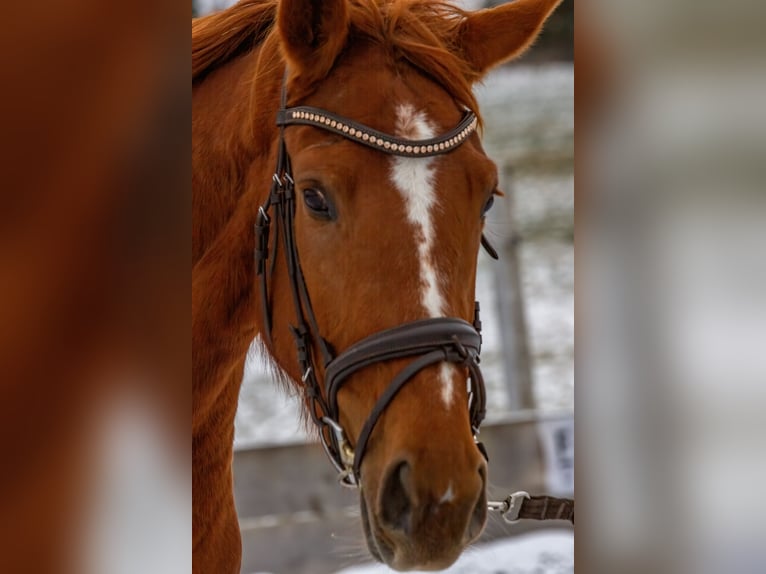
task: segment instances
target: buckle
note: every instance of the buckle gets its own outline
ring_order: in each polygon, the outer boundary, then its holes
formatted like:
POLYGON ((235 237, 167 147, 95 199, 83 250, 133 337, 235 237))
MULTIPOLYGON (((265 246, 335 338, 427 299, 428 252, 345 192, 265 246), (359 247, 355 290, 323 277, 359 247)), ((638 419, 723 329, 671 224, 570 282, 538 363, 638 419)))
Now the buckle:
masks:
POLYGON ((262 219, 263 222, 267 225, 271 222, 270 218, 263 206, 259 206, 259 215, 262 219))
POLYGON ((323 432, 320 433, 320 438, 325 451, 338 472, 338 481, 341 486, 348 488, 357 488, 360 486, 353 469, 354 452, 346 439, 344 431, 338 422, 329 417, 325 416, 320 422, 330 428, 332 432, 338 447, 338 451, 328 445, 323 432))
POLYGON ((519 520, 519 515, 524 499, 530 499, 529 493, 525 491, 518 491, 511 494, 505 499, 504 504, 507 505, 507 509, 501 512, 502 517, 506 523, 511 524, 517 523, 519 520))
POLYGON ((350 470, 353 466, 355 453, 354 452, 345 436, 345 432, 338 422, 328 416, 322 417, 322 422, 331 428, 339 448, 339 456, 346 469, 350 470))

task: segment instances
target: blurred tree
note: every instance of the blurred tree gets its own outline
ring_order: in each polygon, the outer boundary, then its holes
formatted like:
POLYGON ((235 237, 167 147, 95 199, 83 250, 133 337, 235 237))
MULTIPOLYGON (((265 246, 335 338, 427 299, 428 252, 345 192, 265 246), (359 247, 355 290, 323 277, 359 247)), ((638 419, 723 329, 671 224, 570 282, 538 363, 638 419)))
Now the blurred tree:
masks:
POLYGON ((197 8, 197 4, 195 0, 192 0, 191 4, 192 12, 192 16, 193 18, 198 16, 199 13, 197 8))

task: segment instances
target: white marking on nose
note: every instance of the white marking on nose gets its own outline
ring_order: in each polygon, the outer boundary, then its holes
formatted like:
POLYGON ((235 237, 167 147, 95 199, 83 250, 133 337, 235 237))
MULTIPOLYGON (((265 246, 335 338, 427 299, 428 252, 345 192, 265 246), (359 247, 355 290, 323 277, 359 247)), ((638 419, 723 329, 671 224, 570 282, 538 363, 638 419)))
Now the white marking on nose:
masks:
MULTIPOLYGON (((421 302, 429 317, 439 317, 445 315, 445 302, 440 288, 438 272, 433 262, 434 227, 432 213, 437 204, 434 182, 434 157, 414 158, 394 156, 392 160, 392 181, 404 198, 408 221, 414 227, 420 271, 421 294, 421 302)), ((435 129, 422 112, 417 112, 411 105, 405 104, 397 107, 397 135, 409 139, 426 139, 436 137, 435 129)), ((454 367, 448 363, 442 363, 439 372, 441 383, 441 396, 446 406, 450 406, 453 396, 453 377, 454 367)))
POLYGON ((448 488, 439 500, 438 503, 441 504, 452 502, 454 498, 454 492, 452 486, 452 482, 450 481, 448 488))

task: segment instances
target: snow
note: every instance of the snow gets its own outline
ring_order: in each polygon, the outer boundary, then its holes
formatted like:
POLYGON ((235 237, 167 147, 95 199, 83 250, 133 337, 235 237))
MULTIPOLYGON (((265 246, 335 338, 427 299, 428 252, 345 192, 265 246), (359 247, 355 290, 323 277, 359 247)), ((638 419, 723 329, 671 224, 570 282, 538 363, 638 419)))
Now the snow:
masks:
MULTIPOLYGON (((453 566, 443 572, 450 574, 564 574, 574 572, 574 536, 571 531, 557 530, 532 533, 489 543, 467 550, 453 566)), ((387 574, 394 571, 380 564, 374 564, 343 569, 336 574, 387 574)))
MULTIPOLYGON (((452 567, 443 571, 447 574, 569 574, 574 572, 574 535, 572 531, 551 529, 516 536, 512 538, 495 541, 468 549, 452 567)), ((395 572, 382 564, 368 564, 341 569, 335 574, 387 574, 395 572)), ((269 574, 264 571, 255 574, 269 574)))

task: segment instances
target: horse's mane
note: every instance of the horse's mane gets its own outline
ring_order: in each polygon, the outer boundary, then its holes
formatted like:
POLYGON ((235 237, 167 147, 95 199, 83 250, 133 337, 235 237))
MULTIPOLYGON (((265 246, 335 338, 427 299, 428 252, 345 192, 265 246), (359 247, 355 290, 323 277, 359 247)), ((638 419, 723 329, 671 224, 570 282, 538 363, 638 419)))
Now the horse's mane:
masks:
MULTIPOLYGON (((457 44, 458 27, 467 14, 462 10, 439 0, 349 0, 351 27, 349 38, 367 40, 388 48, 393 58, 405 60, 438 83, 462 105, 478 113, 478 107, 470 85, 478 79, 478 74, 460 54, 457 44)), ((230 8, 192 21, 192 82, 201 81, 208 73, 260 44, 272 30, 276 15, 277 0, 243 0, 230 8)))
POLYGON ((192 19, 192 80, 193 84, 205 77, 208 73, 225 64, 240 54, 246 52, 259 44, 269 32, 275 19, 277 2, 273 0, 242 0, 229 8, 200 18, 192 19))

